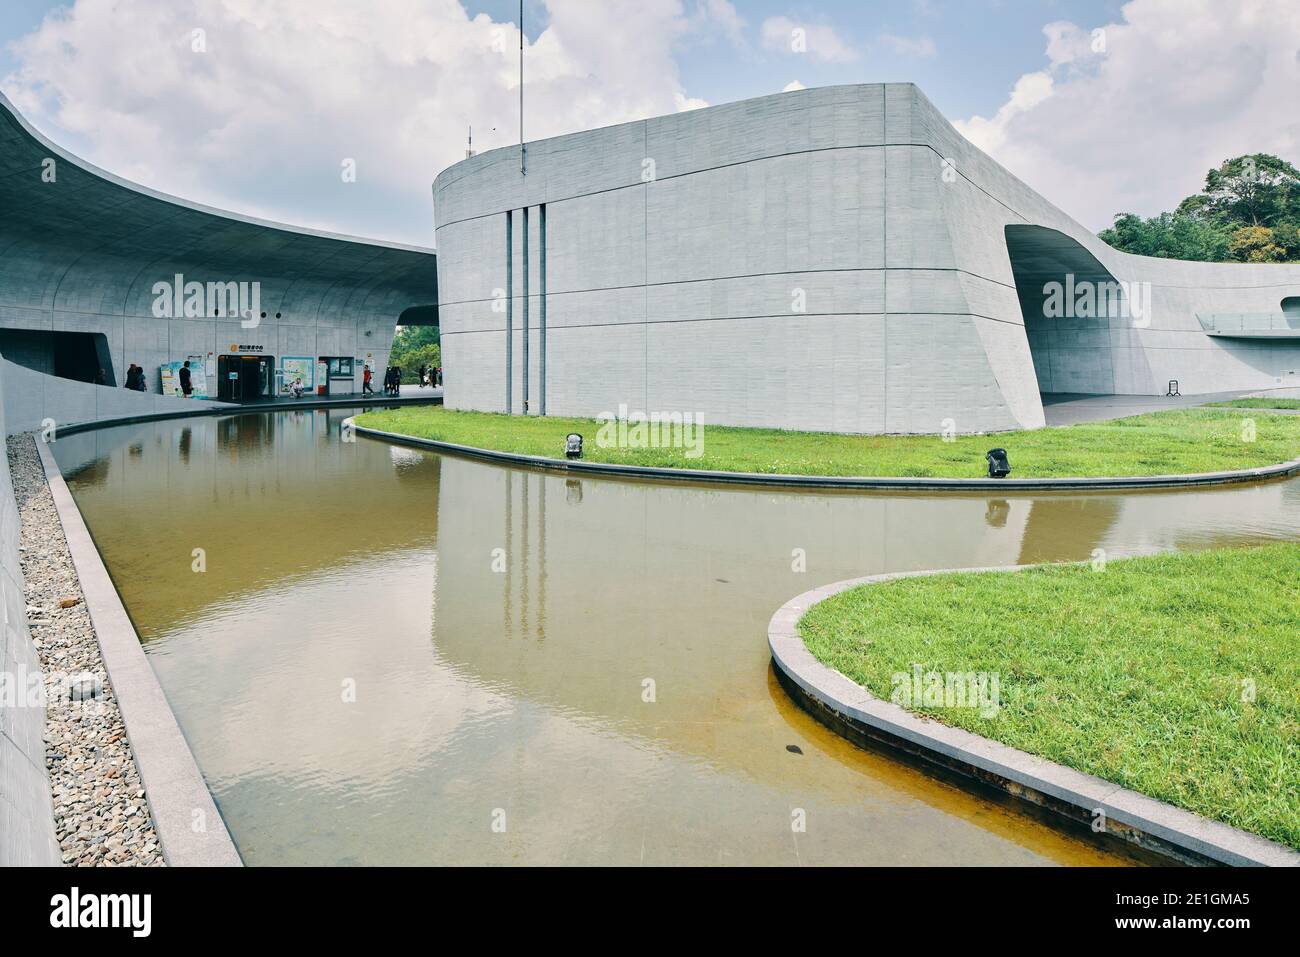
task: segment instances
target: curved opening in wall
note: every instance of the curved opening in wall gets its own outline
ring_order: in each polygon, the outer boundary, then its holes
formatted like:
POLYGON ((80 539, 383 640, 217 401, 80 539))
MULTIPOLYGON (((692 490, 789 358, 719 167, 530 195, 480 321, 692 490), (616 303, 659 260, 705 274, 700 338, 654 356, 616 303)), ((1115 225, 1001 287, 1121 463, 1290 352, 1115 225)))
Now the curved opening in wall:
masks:
POLYGON ((1060 231, 1040 226, 1011 224, 1005 227, 1006 244, 1040 392, 1044 394, 1114 394, 1118 391, 1114 359, 1116 331, 1141 325, 1148 305, 1140 290, 1133 296, 1128 284, 1119 282, 1088 249, 1060 231))
POLYGON ((1281 308, 1286 325, 1291 328, 1300 328, 1300 296, 1291 296, 1281 299, 1281 308))
MULTIPOLYGON (((439 318, 437 304, 410 307, 400 312, 389 358, 390 364, 402 368, 402 381, 412 383, 420 381, 419 369, 436 370, 442 366, 439 318)), ((439 373, 433 371, 428 374, 433 385, 440 385, 439 373)))
POLYGON ((428 305, 412 306, 402 311, 397 320, 397 326, 439 326, 438 305, 428 305))
POLYGON ((106 334, 100 333, 58 331, 8 327, 0 329, 0 354, 10 361, 38 372, 76 381, 115 386, 116 380, 106 334))

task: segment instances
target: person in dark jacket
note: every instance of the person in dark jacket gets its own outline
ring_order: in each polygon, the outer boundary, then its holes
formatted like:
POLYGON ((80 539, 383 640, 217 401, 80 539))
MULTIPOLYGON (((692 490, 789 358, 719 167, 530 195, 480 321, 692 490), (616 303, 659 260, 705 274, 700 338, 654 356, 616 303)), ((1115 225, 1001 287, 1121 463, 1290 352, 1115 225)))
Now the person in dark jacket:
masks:
POLYGON ((192 383, 192 375, 190 369, 190 362, 186 360, 179 372, 179 379, 184 398, 189 398, 193 390, 192 383))

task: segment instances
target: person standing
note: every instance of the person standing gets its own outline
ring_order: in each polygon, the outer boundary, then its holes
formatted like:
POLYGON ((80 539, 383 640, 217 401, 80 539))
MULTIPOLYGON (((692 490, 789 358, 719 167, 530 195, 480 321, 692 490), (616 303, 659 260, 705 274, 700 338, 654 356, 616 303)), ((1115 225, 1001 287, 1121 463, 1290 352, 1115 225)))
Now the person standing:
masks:
POLYGON ((363 372, 363 394, 375 394, 371 383, 372 381, 372 371, 369 365, 365 365, 363 372))
POLYGON ((185 360, 182 367, 179 372, 179 378, 180 384, 184 398, 189 399, 193 390, 192 381, 192 376, 189 360, 185 360))

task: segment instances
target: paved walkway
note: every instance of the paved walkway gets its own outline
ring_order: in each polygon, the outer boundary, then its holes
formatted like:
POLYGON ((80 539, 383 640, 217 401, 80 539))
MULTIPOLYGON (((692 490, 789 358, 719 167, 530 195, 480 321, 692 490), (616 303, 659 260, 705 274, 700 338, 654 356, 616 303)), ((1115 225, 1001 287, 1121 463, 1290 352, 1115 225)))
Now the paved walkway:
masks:
POLYGON ((1300 397, 1300 389, 1237 391, 1174 397, 1143 395, 1042 394, 1046 423, 1049 427, 1119 418, 1154 411, 1195 407, 1213 402, 1226 401, 1247 396, 1300 397))
POLYGON ((265 397, 238 403, 242 408, 287 409, 297 407, 349 407, 374 404, 420 404, 441 402, 443 395, 443 388, 431 388, 408 385, 402 387, 398 397, 386 396, 381 389, 369 395, 361 393, 323 396, 312 394, 297 398, 281 396, 265 397))

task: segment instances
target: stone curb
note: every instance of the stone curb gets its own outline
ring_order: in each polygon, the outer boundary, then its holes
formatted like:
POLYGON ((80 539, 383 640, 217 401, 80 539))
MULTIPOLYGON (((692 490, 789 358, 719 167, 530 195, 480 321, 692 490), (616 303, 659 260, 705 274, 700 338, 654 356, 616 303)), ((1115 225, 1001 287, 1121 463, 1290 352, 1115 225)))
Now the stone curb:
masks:
POLYGON ((634 466, 559 459, 482 449, 359 426, 355 426, 356 433, 386 441, 474 458, 528 467, 602 476, 679 481, 826 489, 954 491, 1021 491, 1088 490, 1198 487, 1260 481, 1300 474, 1300 458, 1274 465, 1243 470, 1176 475, 1112 477, 1019 479, 813 476, 634 466))
POLYGON ((78 508, 46 443, 37 435, 36 444, 92 622, 108 676, 112 684, 144 788, 163 854, 169 866, 243 866, 239 855, 150 664, 78 508), (194 832, 192 825, 196 818, 207 822, 205 831, 194 832))
POLYGON ((815 718, 846 737, 863 736, 908 752, 933 765, 952 770, 1057 813, 1083 826, 1092 823, 1096 809, 1104 810, 1107 834, 1186 863, 1240 866, 1300 866, 1300 853, 1268 840, 961 729, 926 720, 893 703, 879 699, 847 677, 816 660, 798 632, 798 622, 811 606, 855 586, 937 574, 1013 572, 1039 566, 1011 566, 994 568, 952 569, 879 575, 838 582, 800 594, 783 605, 770 620, 767 637, 773 660, 784 685, 815 718))
MULTIPOLYGON (((189 410, 126 416, 58 425, 54 434, 68 436, 113 427, 195 417, 225 416, 269 412, 339 408, 354 408, 359 405, 390 406, 413 406, 442 404, 442 397, 404 399, 391 397, 368 399, 362 402, 341 398, 293 399, 248 405, 224 403, 189 410)), ((40 432, 36 433, 36 441, 41 445, 40 432)))

